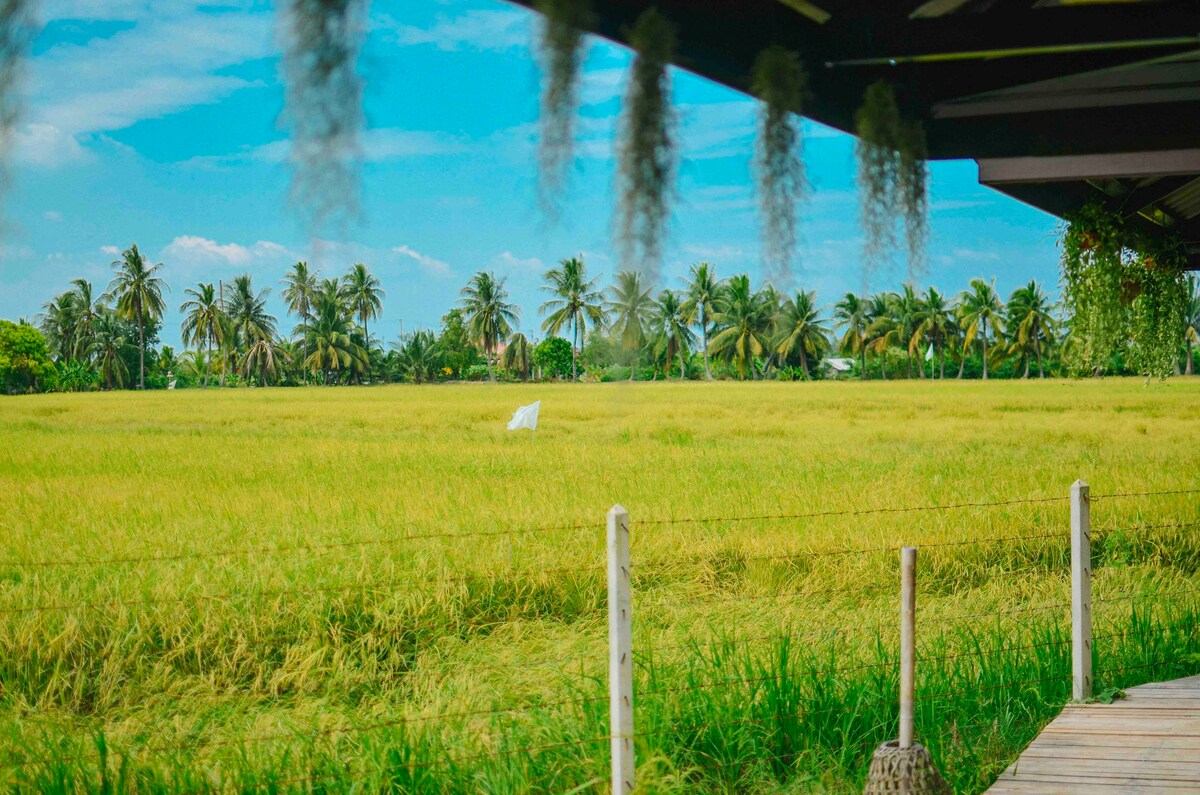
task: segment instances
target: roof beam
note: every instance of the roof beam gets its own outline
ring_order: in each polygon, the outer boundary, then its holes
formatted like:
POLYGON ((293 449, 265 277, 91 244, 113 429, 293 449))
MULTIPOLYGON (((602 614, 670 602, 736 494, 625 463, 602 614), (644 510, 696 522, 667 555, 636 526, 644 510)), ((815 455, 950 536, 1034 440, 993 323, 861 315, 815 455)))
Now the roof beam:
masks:
POLYGON ((1019 157, 978 160, 980 182, 989 185, 1012 183, 1069 181, 1171 176, 1185 174, 1200 174, 1200 148, 1168 151, 1121 153, 1047 157, 1019 157))
POLYGON ((1072 109, 996 116, 935 119, 927 123, 929 147, 933 159, 984 159, 1022 157, 1035 153, 1043 157, 1073 155, 1176 151, 1187 138, 1181 136, 1186 127, 1181 107, 1170 103, 1106 108, 1072 109))

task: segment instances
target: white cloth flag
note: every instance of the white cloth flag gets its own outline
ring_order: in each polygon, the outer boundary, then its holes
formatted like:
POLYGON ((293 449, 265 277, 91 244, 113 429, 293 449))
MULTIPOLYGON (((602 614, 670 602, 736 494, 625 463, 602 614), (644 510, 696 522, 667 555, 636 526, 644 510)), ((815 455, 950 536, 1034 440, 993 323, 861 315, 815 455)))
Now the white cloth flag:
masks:
POLYGON ((934 357, 934 347, 932 343, 931 343, 924 358, 925 358, 925 361, 931 361, 934 357))
POLYGON ((514 413, 512 420, 508 423, 507 427, 510 431, 528 427, 531 431, 536 431, 540 404, 540 400, 529 405, 518 408, 514 413))

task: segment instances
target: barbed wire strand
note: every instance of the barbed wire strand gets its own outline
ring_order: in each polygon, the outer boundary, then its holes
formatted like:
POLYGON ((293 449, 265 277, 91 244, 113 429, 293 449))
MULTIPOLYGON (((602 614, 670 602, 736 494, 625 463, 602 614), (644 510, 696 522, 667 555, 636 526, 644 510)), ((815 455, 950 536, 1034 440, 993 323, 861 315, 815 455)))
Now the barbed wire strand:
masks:
POLYGON ((893 508, 889 507, 823 511, 789 514, 748 515, 716 517, 698 517, 688 518, 631 520, 630 525, 663 525, 755 521, 766 521, 878 514, 946 511, 982 507, 996 507, 1020 504, 1047 503, 1068 501, 1068 495, 1057 497, 1027 498, 988 502, 973 502, 950 504, 893 508))
POLYGON ((30 561, 10 560, 0 561, 0 567, 57 567, 90 566, 162 562, 173 562, 183 560, 220 558, 254 554, 283 554, 301 551, 314 551, 354 547, 397 545, 412 541, 510 536, 583 530, 588 529, 603 530, 604 524, 597 522, 568 525, 546 526, 490 531, 471 531, 459 533, 439 533, 417 534, 383 538, 288 545, 269 545, 235 548, 202 552, 187 552, 142 556, 123 556, 95 559, 47 560, 34 560, 30 561))
MULTIPOLYGON (((135 599, 104 601, 100 600, 44 605, 28 605, 0 608, 0 614, 9 615, 22 613, 55 612, 83 609, 98 609, 158 604, 184 603, 191 601, 229 601, 284 596, 292 594, 306 594, 378 590, 402 584, 412 584, 413 580, 411 575, 363 583, 350 582, 313 586, 290 586, 249 591, 189 594, 166 597, 146 597, 135 599)), ((427 581, 436 585, 443 584, 491 581, 496 582, 511 578, 527 577, 531 579, 537 579, 554 572, 554 568, 541 570, 484 574, 456 575, 431 579, 427 581)), ((596 574, 603 571, 598 565, 587 567, 563 567, 560 571, 596 574)), ((394 592, 403 595, 419 593, 416 589, 408 588, 394 592)))
POLYGON ((1090 501, 1106 499, 1127 498, 1131 498, 1151 496, 1161 496, 1191 494, 1200 494, 1200 489, 1181 489, 1177 490, 1148 491, 1104 494, 1092 494, 1088 496, 1090 501))

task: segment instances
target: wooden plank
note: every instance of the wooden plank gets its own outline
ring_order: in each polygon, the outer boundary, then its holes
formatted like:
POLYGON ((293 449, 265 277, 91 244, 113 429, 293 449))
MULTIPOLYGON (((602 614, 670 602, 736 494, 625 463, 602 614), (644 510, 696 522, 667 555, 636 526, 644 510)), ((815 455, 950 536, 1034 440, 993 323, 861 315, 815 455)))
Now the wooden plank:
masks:
POLYGON ((1128 698, 1109 704, 1068 704, 988 790, 989 795, 1079 795, 1096 792, 1128 793, 1132 795, 1175 795, 1181 792, 1200 793, 1200 675, 1170 682, 1149 684, 1126 689, 1128 698))
POLYGON ((1027 749, 1021 756, 1022 763, 1030 758, 1073 759, 1127 760, 1133 762, 1176 762, 1190 764, 1200 764, 1200 748, 1132 748, 1120 746, 1058 745, 1041 745, 1035 744, 1027 749))

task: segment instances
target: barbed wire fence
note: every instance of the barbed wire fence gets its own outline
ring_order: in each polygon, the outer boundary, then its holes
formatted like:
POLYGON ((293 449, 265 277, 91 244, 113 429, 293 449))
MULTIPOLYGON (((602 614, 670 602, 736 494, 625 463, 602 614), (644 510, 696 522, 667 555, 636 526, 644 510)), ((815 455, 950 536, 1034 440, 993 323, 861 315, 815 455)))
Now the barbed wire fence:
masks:
MULTIPOLYGON (((1092 634, 1092 607, 1182 597, 1196 599, 1198 586, 1139 593, 1119 593, 1092 598, 1093 540, 1110 536, 1135 537, 1158 530, 1196 528, 1200 521, 1145 523, 1107 529, 1093 536, 1091 506, 1099 501, 1200 494, 1200 489, 1133 492, 1091 495, 1087 484, 1076 482, 1067 496, 952 503, 934 506, 861 508, 780 514, 634 519, 618 504, 606 515, 606 563, 466 574, 436 573, 428 582, 438 586, 574 576, 597 582, 603 573, 606 601, 588 613, 608 621, 608 674, 606 695, 581 695, 338 724, 314 730, 284 730, 179 744, 148 741, 132 749, 57 756, 55 763, 109 764, 113 756, 197 752, 225 747, 240 748, 364 735, 383 729, 478 719, 515 719, 535 713, 568 708, 598 709, 608 703, 607 734, 518 746, 489 748, 444 759, 401 763, 409 772, 519 755, 529 757, 559 749, 609 747, 611 791, 629 794, 635 786, 637 744, 665 734, 688 736, 724 726, 763 723, 769 719, 754 715, 725 720, 639 729, 635 700, 758 685, 787 676, 787 672, 637 688, 634 663, 635 574, 706 563, 708 559, 684 554, 667 560, 636 562, 630 551, 634 529, 681 525, 707 525, 961 511, 1023 505, 1070 505, 1069 524, 1054 532, 1035 532, 920 544, 920 551, 962 548, 998 549, 1049 542, 1069 558, 1070 594, 1061 600, 1000 610, 939 614, 938 621, 976 622, 1042 614, 1070 618, 1070 632, 1066 637, 944 653, 911 645, 893 659, 815 669, 809 672, 832 678, 852 672, 876 671, 890 681, 912 675, 911 667, 1069 646, 1070 672, 973 687, 974 694, 989 690, 1014 691, 1040 685, 1069 686, 1072 699, 1092 698, 1097 677, 1162 667, 1166 660, 1110 668, 1094 643, 1125 640, 1128 633, 1092 634)), ((598 531, 598 523, 580 523, 456 533, 416 533, 394 538, 247 547, 134 556, 0 561, 0 569, 37 570, 151 565, 178 561, 314 553, 336 549, 412 543, 598 531)), ((413 583, 408 576, 289 586, 234 592, 207 592, 82 602, 51 601, 0 607, 0 614, 12 619, 45 613, 110 612, 167 604, 242 603, 250 600, 310 597, 319 594, 390 594, 413 583)), ((896 586, 852 586, 761 594, 721 594, 712 599, 721 604, 885 596, 896 586)), ((895 544, 740 555, 739 562, 805 562, 832 557, 885 560, 901 548, 895 544)), ((807 629, 781 627, 777 633, 752 636, 722 635, 717 644, 746 647, 769 641, 814 642, 838 636, 837 628, 807 629)), ((915 706, 964 697, 966 689, 917 691, 905 705, 897 695, 858 705, 898 708, 910 720, 915 706)), ((473 664, 471 668, 499 673, 561 672, 580 661, 559 656, 504 665, 473 664)), ((239 789, 267 788, 339 778, 352 779, 360 772, 340 771, 236 784, 239 789)), ((800 707, 770 716, 771 722, 807 720, 842 707, 800 707)), ((701 653, 706 640, 690 639, 681 643, 649 645, 650 654, 701 653)), ((8 763, 10 777, 46 764, 45 757, 32 756, 8 763)), ((883 620, 857 628, 889 638, 900 622, 883 620)), ((212 694, 214 699, 253 698, 253 693, 212 694)), ((775 753, 776 761, 794 760, 795 753, 775 753)), ((1040 559, 1026 572, 1050 570, 1040 559)))

